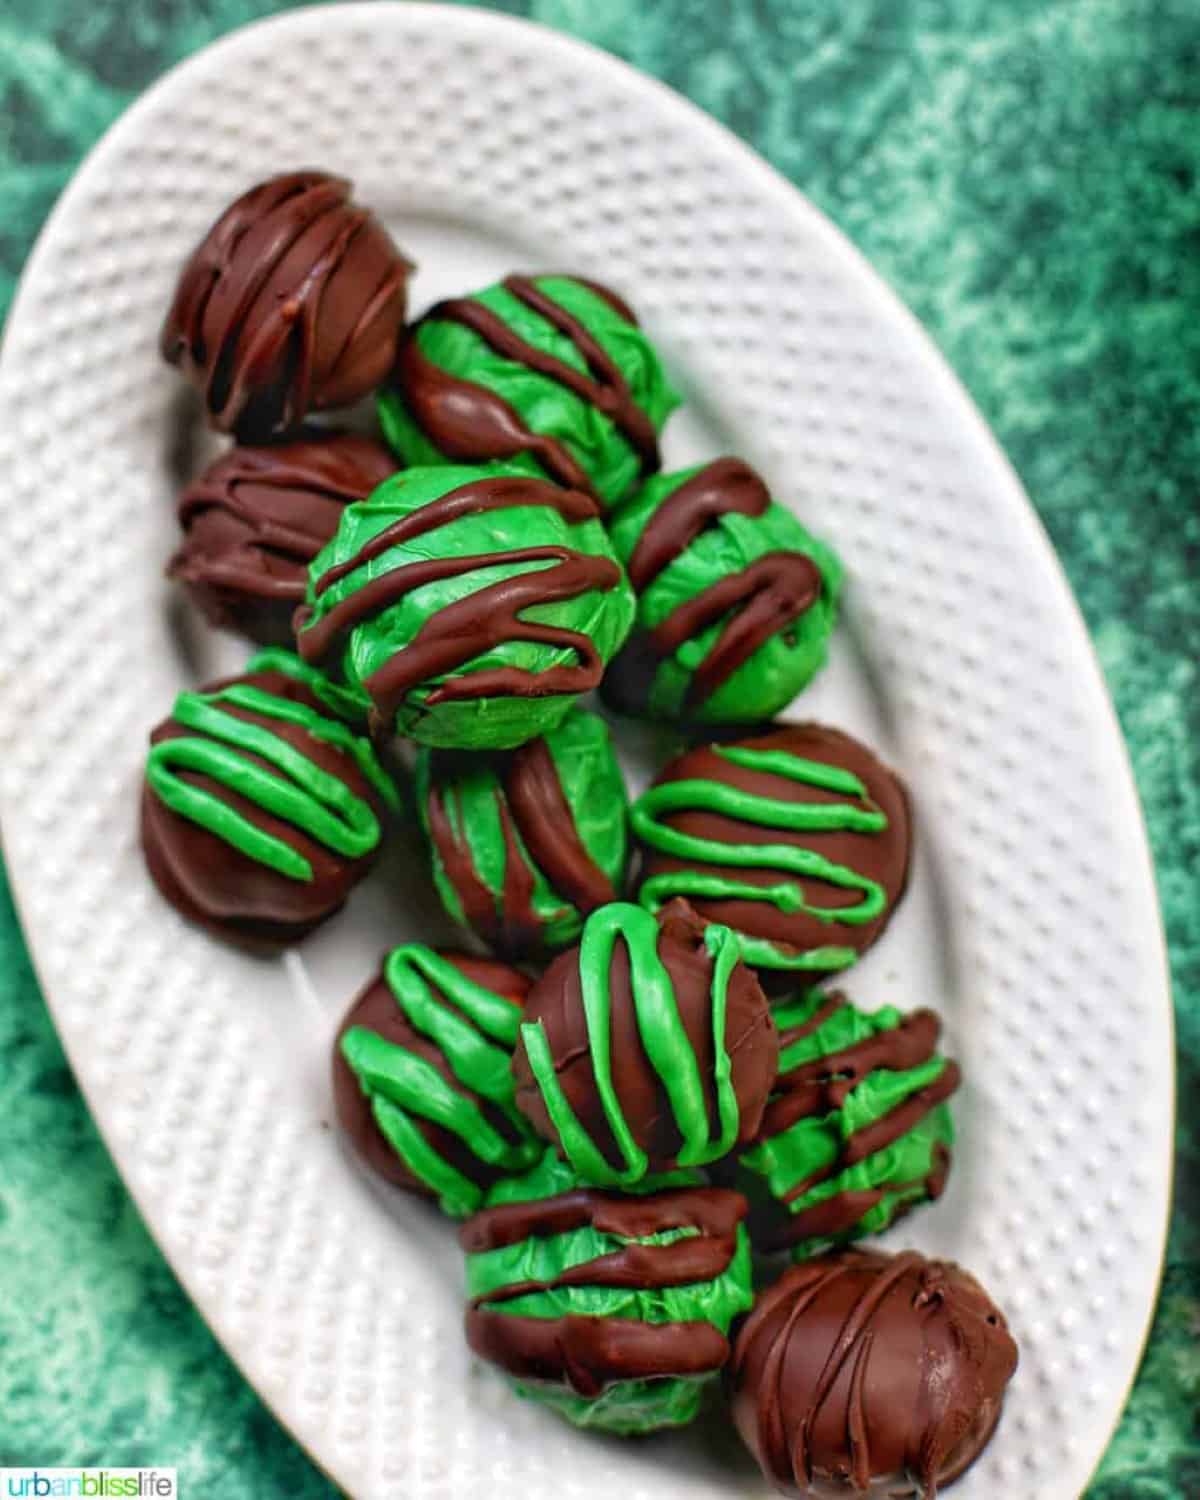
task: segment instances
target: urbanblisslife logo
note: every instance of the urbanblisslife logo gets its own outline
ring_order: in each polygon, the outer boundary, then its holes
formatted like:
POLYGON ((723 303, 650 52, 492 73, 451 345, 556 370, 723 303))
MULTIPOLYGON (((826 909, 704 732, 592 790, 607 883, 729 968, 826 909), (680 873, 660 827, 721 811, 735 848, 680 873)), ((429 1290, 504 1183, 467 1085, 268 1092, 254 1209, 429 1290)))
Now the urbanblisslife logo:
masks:
POLYGON ((173 1469, 19 1468, 0 1468, 0 1500, 18 1496, 25 1500, 49 1500, 53 1497, 94 1497, 98 1500, 116 1500, 120 1497, 134 1497, 138 1500, 178 1500, 177 1470, 173 1469))

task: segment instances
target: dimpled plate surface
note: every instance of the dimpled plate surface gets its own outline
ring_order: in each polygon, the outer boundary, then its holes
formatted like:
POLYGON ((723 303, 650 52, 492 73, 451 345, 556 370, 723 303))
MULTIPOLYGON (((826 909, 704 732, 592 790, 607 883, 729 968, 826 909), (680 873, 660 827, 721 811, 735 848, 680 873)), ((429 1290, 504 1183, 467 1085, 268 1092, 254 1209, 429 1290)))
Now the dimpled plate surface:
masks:
MULTIPOLYGON (((1014 476, 931 344, 856 253, 799 194, 693 107, 605 55, 497 15, 416 5, 308 10, 237 33, 171 73, 115 126, 65 193, 32 258, 11 316, 0 372, 4 634, 0 663, 0 767, 6 852, 40 977, 82 1086, 145 1218, 198 1305, 260 1392, 324 1468, 355 1496, 695 1497, 763 1494, 762 1482, 719 1420, 684 1434, 629 1445, 576 1434, 469 1360, 459 1332, 460 1267, 451 1232, 423 1207, 378 1196, 345 1158, 331 1129, 326 1056, 337 1017, 386 944, 411 935, 447 937, 415 846, 401 842, 345 913, 295 955, 268 963, 232 954, 178 920, 148 884, 136 844, 135 807, 146 733, 183 684, 239 662, 241 647, 206 637, 161 581, 172 538, 171 493, 202 452, 187 397, 156 355, 156 333, 180 261, 223 204, 259 177, 301 164, 344 170, 421 262, 415 305, 517 267, 565 266, 614 282, 640 310, 691 402, 667 432, 670 465, 732 447, 756 461, 804 519, 838 545, 852 578, 834 664, 793 711, 842 723, 876 742, 909 776, 920 822, 917 872, 904 910, 848 987, 864 1003, 938 1004, 968 1080, 958 1104, 961 1145, 947 1196, 887 1238, 962 1260, 1010 1313, 1022 1359, 1000 1435, 955 1495, 1067 1500, 1086 1484, 1131 1382, 1154 1296, 1168 1195, 1171 1023, 1159 921, 1141 822, 1118 730, 1067 586, 1014 476)), ((629 732, 622 747, 637 781, 666 753, 662 735, 629 732)))

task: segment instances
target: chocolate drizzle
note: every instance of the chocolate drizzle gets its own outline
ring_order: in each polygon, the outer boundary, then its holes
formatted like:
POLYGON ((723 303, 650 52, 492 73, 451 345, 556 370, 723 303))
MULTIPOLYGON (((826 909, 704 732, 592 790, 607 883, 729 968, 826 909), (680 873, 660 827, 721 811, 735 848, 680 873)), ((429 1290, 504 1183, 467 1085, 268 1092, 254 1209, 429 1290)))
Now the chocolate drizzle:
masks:
MULTIPOLYGON (((505 290, 571 340, 586 365, 587 374, 521 337, 504 319, 473 297, 453 298, 435 305, 421 320, 455 322, 477 334, 496 354, 558 383, 608 417, 638 455, 643 473, 655 470, 660 462, 655 424, 638 405, 620 368, 585 325, 527 276, 511 275, 502 282, 505 290)), ((448 373, 419 349, 419 322, 409 333, 401 349, 397 369, 399 383, 414 418, 439 450, 452 459, 467 461, 512 457, 529 451, 560 484, 594 493, 590 478, 562 440, 531 431, 517 411, 499 395, 484 386, 448 373)), ((628 307, 612 293, 594 283, 572 277, 633 324, 637 323, 628 307)))
POLYGON ((168 567, 168 575, 182 583, 213 624, 240 629, 265 643, 292 644, 291 614, 305 596, 308 564, 332 538, 346 504, 363 499, 396 469, 396 463, 380 445, 355 434, 311 432, 287 443, 268 446, 237 446, 220 457, 182 491, 176 511, 186 539, 168 567))
POLYGON ((685 480, 666 497, 646 523, 627 565, 631 584, 639 594, 708 527, 725 514, 736 513, 748 516, 763 515, 770 503, 769 491, 760 476, 748 465, 735 457, 724 457, 707 464, 685 480))
POLYGON ((213 427, 259 436, 296 427, 310 410, 351 403, 378 384, 392 362, 405 311, 406 283, 411 267, 370 212, 350 201, 350 183, 321 172, 300 172, 276 177, 245 194, 216 222, 183 270, 160 340, 163 358, 180 367, 202 391, 213 427))
POLYGON ((496 951, 515 956, 539 949, 543 922, 533 908, 534 874, 530 864, 540 871, 554 892, 583 915, 616 898, 615 886, 584 846, 549 747, 541 737, 508 754, 495 756, 491 769, 495 778, 494 797, 505 848, 504 879, 498 897, 478 873, 469 841, 457 832, 447 806, 447 786, 452 783, 458 757, 444 752, 432 756, 426 809, 431 840, 445 875, 457 895, 467 922, 496 951))
POLYGON ((498 1205, 478 1213, 460 1229, 460 1241, 467 1254, 478 1254, 516 1245, 531 1237, 543 1238, 585 1229, 633 1241, 681 1228, 695 1231, 667 1244, 630 1243, 566 1269, 550 1279, 513 1282, 472 1299, 466 1315, 467 1340, 476 1352, 519 1378, 565 1383, 581 1395, 595 1397, 614 1381, 705 1374, 719 1369, 728 1357, 729 1342, 713 1324, 701 1320, 656 1324, 620 1317, 565 1315, 553 1318, 514 1316, 504 1312, 504 1304, 520 1297, 578 1287, 611 1287, 642 1291, 710 1281, 724 1274, 732 1263, 746 1203, 739 1193, 703 1186, 626 1199, 585 1188, 544 1199, 498 1205))
POLYGON ((681 604, 648 635, 655 652, 663 659, 672 655, 679 647, 727 615, 725 625, 699 665, 693 670, 684 698, 684 709, 693 708, 706 700, 769 639, 804 614, 819 599, 822 583, 820 571, 810 557, 800 552, 778 552, 761 557, 740 572, 717 581, 706 590, 681 604))
MULTIPOLYGON (((429 688, 426 705, 492 696, 538 697, 581 693, 597 685, 604 665, 592 639, 582 632, 522 618, 525 610, 616 587, 622 578, 615 562, 558 544, 479 555, 426 558, 397 567, 353 589, 319 618, 311 605, 296 611, 299 654, 314 665, 331 657, 350 630, 428 583, 503 564, 550 563, 484 587, 430 615, 414 638, 364 683, 374 705, 373 723, 384 729, 408 692, 437 675, 449 673, 506 641, 528 641, 575 654, 577 661, 533 672, 511 666, 475 671, 429 688)), ((495 476, 469 482, 399 519, 366 544, 354 557, 324 572, 314 588, 318 600, 335 584, 391 549, 469 514, 512 506, 546 504, 574 525, 595 515, 594 502, 585 494, 532 478, 495 476)))
POLYGON ((927 1500, 970 1465, 991 1437, 1018 1354, 1002 1317, 973 1278, 951 1263, 928 1261, 914 1251, 895 1256, 850 1251, 794 1267, 761 1297, 739 1332, 728 1373, 736 1425, 769 1479, 785 1491, 823 1497, 920 1495, 927 1500))
MULTIPOLYGON (((821 598, 822 574, 812 558, 800 551, 778 551, 759 557, 738 572, 716 579, 709 587, 681 603, 653 629, 640 632, 615 662, 607 688, 615 705, 636 713, 645 710, 660 662, 723 619, 725 623, 701 663, 692 671, 681 707, 691 711, 707 700, 770 639, 805 614, 821 598)), ((628 573, 634 589, 640 594, 709 527, 726 515, 762 516, 772 502, 760 476, 743 461, 727 456, 704 466, 672 491, 649 518, 629 560, 628 573)))

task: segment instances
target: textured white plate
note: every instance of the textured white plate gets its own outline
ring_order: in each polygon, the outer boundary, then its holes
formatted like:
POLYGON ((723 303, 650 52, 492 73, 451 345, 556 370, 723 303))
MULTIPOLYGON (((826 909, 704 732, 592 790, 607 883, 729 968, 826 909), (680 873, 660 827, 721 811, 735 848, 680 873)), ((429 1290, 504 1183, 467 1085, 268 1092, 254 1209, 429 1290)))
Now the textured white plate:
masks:
MULTIPOLYGON (((0 375, 0 590, 7 606, 0 655, 0 743, 5 847, 30 943, 57 1023, 99 1124, 157 1240, 232 1356, 317 1460, 354 1496, 418 1499, 760 1495, 763 1485, 721 1426, 629 1445, 578 1435, 471 1363, 459 1334, 460 1272, 452 1232, 422 1207, 384 1202, 349 1165, 328 1126, 327 1049, 340 1011, 389 943, 443 930, 421 862, 402 848, 341 917, 295 956, 272 964, 233 955, 178 920, 148 885, 134 834, 144 736, 182 685, 242 656, 181 618, 160 573, 173 541, 172 491, 197 454, 181 385, 156 356, 156 331, 180 260, 226 201, 259 177, 302 164, 345 171, 418 259, 417 305, 516 268, 571 268, 615 283, 642 313, 692 402, 667 430, 670 465, 733 448, 764 468, 782 497, 841 550, 853 579, 834 664, 799 708, 867 735, 909 775, 920 821, 917 878, 902 913, 850 986, 865 1003, 937 1004, 968 1079, 958 1104, 961 1144, 948 1195, 889 1237, 963 1260, 1010 1312, 1022 1358, 1000 1435, 956 1496, 1071 1500, 1101 1453, 1134 1371, 1156 1288, 1168 1192, 1172 1076, 1169 996, 1151 870, 1121 738, 1069 591, 1014 475, 928 340, 854 251, 793 189, 692 106, 607 57, 537 28, 484 13, 414 4, 308 10, 240 32, 172 72, 114 127, 65 193, 30 262, 9 324, 0 375)), ((645 767, 653 734, 629 751, 645 767)))

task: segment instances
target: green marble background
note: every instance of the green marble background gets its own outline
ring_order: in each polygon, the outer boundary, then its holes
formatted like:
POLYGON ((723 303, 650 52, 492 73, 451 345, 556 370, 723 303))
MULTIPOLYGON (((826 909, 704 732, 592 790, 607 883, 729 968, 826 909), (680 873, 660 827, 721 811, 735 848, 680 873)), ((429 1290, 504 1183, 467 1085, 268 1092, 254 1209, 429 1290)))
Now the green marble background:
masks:
MULTIPOLYGON (((749 140, 847 231, 932 331, 997 433, 1052 534, 1082 604, 1126 733, 1150 826, 1171 949, 1179 1031, 1181 1112, 1176 1206, 1161 1304, 1137 1387, 1088 1500, 1193 1500, 1200 1495, 1200 767, 1200 192, 1200 4, 1192 0, 664 0, 529 0, 498 7, 560 27, 610 49, 675 86, 749 140)), ((181 1292, 128 1199, 80 1099, 30 970, 6 889, 0 887, 0 1464, 171 1463, 181 1468, 185 1495, 326 1497, 331 1489, 248 1389, 181 1292)), ((243 21, 287 7, 254 0, 4 0, 0 14, 0 312, 42 221, 85 150, 148 82, 193 50, 243 21)))

